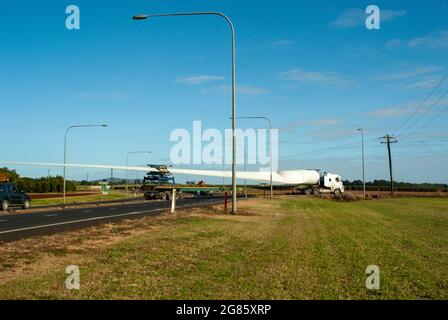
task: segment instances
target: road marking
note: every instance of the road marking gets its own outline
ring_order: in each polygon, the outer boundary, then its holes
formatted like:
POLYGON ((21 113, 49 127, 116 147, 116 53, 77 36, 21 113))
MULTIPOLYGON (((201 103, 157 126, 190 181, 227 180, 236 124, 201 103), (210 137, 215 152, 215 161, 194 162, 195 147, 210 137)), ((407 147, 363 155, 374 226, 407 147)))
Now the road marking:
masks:
MULTIPOLYGON (((105 219, 117 217, 129 216, 150 213, 160 211, 170 210, 168 209, 170 208, 162 208, 158 209, 155 209, 147 211, 134 212, 123 214, 112 215, 106 216, 96 217, 84 219, 70 221, 50 224, 36 226, 24 228, 14 229, 12 230, 0 231, 0 234, 4 234, 17 232, 29 230, 38 229, 49 227, 56 226, 85 222, 105 219)), ((186 205, 176 207, 179 209, 191 207, 198 206, 197 202, 196 204, 186 205)))
POLYGON ((0 220, 0 222, 7 222, 9 220, 0 220))
POLYGON ((82 213, 89 213, 93 211, 90 210, 86 210, 82 211, 82 213))
POLYGON ((51 217, 59 215, 57 214, 47 214, 49 215, 45 215, 45 217, 51 217))

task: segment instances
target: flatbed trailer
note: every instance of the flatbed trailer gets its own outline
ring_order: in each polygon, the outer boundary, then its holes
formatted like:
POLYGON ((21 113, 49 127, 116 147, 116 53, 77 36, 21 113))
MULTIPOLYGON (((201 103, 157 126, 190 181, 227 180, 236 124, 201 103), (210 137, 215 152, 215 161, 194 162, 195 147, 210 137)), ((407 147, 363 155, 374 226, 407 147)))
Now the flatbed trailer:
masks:
POLYGON ((176 192, 176 199, 181 199, 185 193, 192 194, 203 195, 207 195, 211 196, 215 192, 223 191, 221 187, 203 187, 197 186, 199 187, 185 186, 168 186, 146 185, 142 188, 144 192, 144 198, 147 200, 153 200, 157 199, 166 200, 171 200, 175 188, 176 192))
POLYGON ((144 199, 149 200, 159 199, 166 200, 171 200, 173 195, 173 191, 176 190, 176 198, 182 198, 184 193, 194 193, 200 195, 212 195, 214 192, 223 191, 223 189, 219 187, 213 187, 205 186, 203 183, 196 186, 176 185, 174 177, 170 173, 167 166, 159 165, 149 165, 149 166, 158 170, 158 172, 149 172, 143 180, 143 183, 140 189, 144 192, 144 199))

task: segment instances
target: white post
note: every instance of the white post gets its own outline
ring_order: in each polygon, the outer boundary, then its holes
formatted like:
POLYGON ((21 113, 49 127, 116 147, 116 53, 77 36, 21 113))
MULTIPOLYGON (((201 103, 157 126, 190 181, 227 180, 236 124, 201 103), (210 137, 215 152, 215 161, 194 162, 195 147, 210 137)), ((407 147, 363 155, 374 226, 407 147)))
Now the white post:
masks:
POLYGON ((173 189, 172 197, 171 212, 172 213, 174 213, 176 208, 176 189, 173 189))

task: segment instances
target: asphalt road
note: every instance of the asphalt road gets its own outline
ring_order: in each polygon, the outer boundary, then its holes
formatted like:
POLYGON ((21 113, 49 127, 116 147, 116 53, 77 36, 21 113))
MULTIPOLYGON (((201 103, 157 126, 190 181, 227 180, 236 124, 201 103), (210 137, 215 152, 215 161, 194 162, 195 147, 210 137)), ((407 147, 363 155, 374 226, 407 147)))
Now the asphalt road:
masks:
MULTIPOLYGON (((136 218, 144 216, 152 216, 160 214, 171 207, 171 201, 147 201, 143 202, 122 204, 115 204, 107 206, 91 207, 71 208, 63 210, 56 210, 49 212, 43 212, 12 214, 0 216, 0 242, 12 241, 32 236, 46 234, 51 234, 62 231, 77 229, 92 225, 117 221, 124 219, 136 218)), ((198 197, 196 198, 177 200, 177 209, 201 206, 214 203, 223 203, 223 198, 198 197)))

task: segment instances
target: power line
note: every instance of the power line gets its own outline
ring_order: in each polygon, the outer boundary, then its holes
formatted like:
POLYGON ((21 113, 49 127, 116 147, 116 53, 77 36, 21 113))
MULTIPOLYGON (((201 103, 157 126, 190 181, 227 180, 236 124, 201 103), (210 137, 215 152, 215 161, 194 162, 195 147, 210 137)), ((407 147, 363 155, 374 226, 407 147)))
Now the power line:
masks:
MULTIPOLYGON (((410 121, 411 119, 424 105, 434 93, 442 84, 448 77, 448 72, 440 81, 430 92, 429 94, 423 101, 411 114, 400 126, 396 132, 396 135, 406 124, 406 123, 410 121)), ((407 130, 409 127, 406 129, 407 130)))
POLYGON ((402 135, 405 133, 413 126, 419 121, 435 107, 448 93, 448 90, 446 90, 435 102, 420 115, 412 124, 407 127, 401 135, 402 135))
MULTIPOLYGON (((414 131, 399 140, 404 140, 413 135, 429 124, 436 119, 441 116, 444 112, 448 110, 448 105, 437 114, 432 118, 414 131)), ((448 90, 443 93, 442 95, 436 102, 433 106, 437 104, 448 94, 448 90)))
MULTIPOLYGON (((359 142, 354 142, 352 143, 335 146, 325 148, 307 152, 293 154, 282 157, 281 158, 281 159, 285 159, 301 155, 313 154, 318 153, 328 152, 335 151, 340 149, 344 149, 353 147, 362 143, 358 141, 359 142)), ((380 139, 382 138, 373 138, 371 139, 365 140, 365 142, 369 142, 380 139)))

